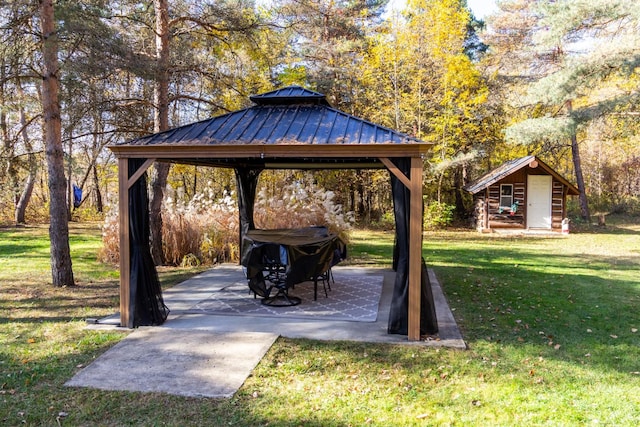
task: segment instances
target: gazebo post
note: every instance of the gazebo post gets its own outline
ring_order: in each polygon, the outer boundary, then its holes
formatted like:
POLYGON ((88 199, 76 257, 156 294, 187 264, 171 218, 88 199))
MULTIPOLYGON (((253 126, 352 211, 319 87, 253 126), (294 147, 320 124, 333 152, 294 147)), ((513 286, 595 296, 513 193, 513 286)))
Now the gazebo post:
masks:
POLYGON ((129 188, 128 167, 129 159, 122 156, 119 160, 118 172, 119 190, 119 254, 120 276, 120 323, 121 327, 129 327, 130 315, 129 311, 130 293, 130 246, 129 223, 129 188))
POLYGON ((130 310, 131 253, 130 246, 130 228, 129 191, 131 188, 146 171, 156 159, 147 159, 130 178, 129 175, 129 158, 121 156, 118 161, 119 209, 119 254, 120 276, 120 323, 121 327, 133 328, 133 319, 130 310))
POLYGON ((410 174, 408 178, 389 158, 380 158, 380 160, 394 176, 403 183, 410 192, 409 209, 409 255, 408 278, 408 339, 412 341, 420 341, 421 315, 421 292, 422 276, 421 276, 423 216, 422 185, 423 162, 421 157, 411 157, 410 174))
POLYGON ((409 270, 408 323, 408 339, 411 341, 420 341, 421 308, 421 271, 422 249, 422 215, 423 211, 422 188, 422 175, 423 163, 421 158, 417 157, 411 157, 410 202, 410 221, 409 228, 410 232, 409 253, 409 270))

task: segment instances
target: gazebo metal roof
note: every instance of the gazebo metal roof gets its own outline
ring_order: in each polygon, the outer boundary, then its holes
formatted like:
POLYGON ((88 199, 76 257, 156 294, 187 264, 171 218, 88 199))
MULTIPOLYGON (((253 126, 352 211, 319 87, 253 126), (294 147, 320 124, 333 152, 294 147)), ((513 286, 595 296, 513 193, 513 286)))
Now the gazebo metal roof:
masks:
POLYGON ((291 86, 259 95, 250 96, 254 106, 111 146, 113 152, 147 152, 152 145, 158 158, 166 158, 176 162, 228 167, 236 165, 240 159, 253 158, 252 165, 260 165, 266 168, 382 167, 379 156, 393 157, 426 152, 430 145, 418 139, 343 112, 330 106, 324 95, 298 86, 291 86), (395 148, 385 148, 383 155, 378 149, 371 149, 374 145, 378 147, 391 145, 395 148), (149 147, 140 151, 135 147, 149 147))

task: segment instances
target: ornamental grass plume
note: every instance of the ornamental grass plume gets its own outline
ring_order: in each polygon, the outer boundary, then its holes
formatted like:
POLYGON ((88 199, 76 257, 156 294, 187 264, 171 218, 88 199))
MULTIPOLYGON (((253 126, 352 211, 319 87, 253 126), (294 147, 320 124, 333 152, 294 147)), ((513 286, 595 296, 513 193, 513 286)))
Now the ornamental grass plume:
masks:
POLYGON ((254 209, 254 217, 257 228, 269 229, 288 228, 297 228, 320 225, 326 225, 330 231, 340 234, 343 239, 347 237, 347 231, 351 229, 355 220, 353 212, 343 212, 343 206, 335 203, 335 193, 318 187, 312 180, 309 174, 303 180, 297 181, 284 187, 280 198, 275 199, 268 196, 266 189, 262 188, 257 194, 254 209))
POLYGON ((102 226, 102 237, 103 247, 99 250, 97 258, 100 262, 112 264, 117 264, 119 261, 119 218, 117 209, 109 209, 107 214, 105 216, 104 222, 102 226))
MULTIPOLYGON (((185 203, 169 188, 163 206, 163 249, 166 262, 171 265, 195 265, 199 264, 212 265, 217 263, 238 261, 240 256, 238 237, 239 233, 239 215, 235 192, 224 192, 222 198, 217 198, 209 187, 185 203)), ((310 179, 304 179, 284 187, 282 194, 277 198, 270 197, 264 187, 257 194, 254 211, 254 217, 257 227, 266 229, 297 228, 320 225, 325 225, 333 232, 340 234, 343 239, 347 240, 347 232, 352 226, 355 217, 352 212, 344 213, 341 205, 335 203, 335 193, 317 187, 310 179)), ((118 233, 119 227, 117 209, 112 209, 106 217, 103 227, 103 247, 98 257, 102 262, 115 263, 119 261, 118 233)))

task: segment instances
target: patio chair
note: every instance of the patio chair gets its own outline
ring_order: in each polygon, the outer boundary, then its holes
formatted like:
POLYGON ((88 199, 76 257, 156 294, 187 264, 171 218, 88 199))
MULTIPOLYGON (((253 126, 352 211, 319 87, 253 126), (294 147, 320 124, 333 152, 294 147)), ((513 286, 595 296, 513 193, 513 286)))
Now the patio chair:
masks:
POLYGON ((290 306, 294 306, 301 303, 301 298, 289 295, 289 286, 287 282, 287 264, 282 262, 287 260, 285 256, 284 260, 281 251, 276 252, 267 250, 263 255, 263 262, 264 268, 262 274, 264 281, 271 283, 267 288, 266 295, 263 295, 262 304, 264 305, 280 307, 290 306), (272 289, 278 290, 275 295, 271 296, 272 289))

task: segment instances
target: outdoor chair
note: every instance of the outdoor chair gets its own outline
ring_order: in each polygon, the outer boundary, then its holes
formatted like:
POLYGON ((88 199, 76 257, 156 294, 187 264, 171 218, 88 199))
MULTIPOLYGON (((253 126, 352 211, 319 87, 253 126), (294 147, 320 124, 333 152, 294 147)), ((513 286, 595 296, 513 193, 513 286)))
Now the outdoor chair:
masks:
POLYGON ((264 253, 262 262, 264 266, 262 273, 263 280, 270 284, 265 286, 265 293, 261 302, 264 305, 280 307, 290 306, 294 306, 301 303, 301 298, 289 295, 289 286, 287 282, 287 265, 282 261, 286 261, 286 257, 283 257, 280 251, 267 250, 264 253), (275 295, 271 296, 271 292, 275 289, 276 291, 275 295))

